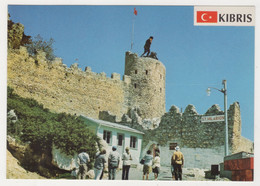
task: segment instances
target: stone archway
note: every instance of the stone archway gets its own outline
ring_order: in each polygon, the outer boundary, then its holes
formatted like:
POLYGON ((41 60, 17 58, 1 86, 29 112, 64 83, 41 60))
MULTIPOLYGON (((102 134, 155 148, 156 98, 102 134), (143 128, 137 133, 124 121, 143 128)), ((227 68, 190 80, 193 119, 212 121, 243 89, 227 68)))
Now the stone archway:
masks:
POLYGON ((155 153, 156 149, 158 146, 157 147, 158 142, 154 141, 150 141, 142 151, 142 156, 144 156, 148 150, 151 150, 153 157, 155 157, 155 153))

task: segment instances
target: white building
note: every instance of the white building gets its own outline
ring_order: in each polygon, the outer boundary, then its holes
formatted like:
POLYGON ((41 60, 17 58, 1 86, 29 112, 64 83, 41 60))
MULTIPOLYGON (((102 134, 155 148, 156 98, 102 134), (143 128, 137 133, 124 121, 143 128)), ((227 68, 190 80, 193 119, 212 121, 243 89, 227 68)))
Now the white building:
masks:
POLYGON ((133 159, 132 164, 138 164, 140 159, 142 146, 142 142, 144 133, 129 127, 115 123, 110 122, 101 120, 95 119, 81 115, 81 117, 85 122, 85 123, 91 131, 95 133, 97 136, 106 141, 109 147, 109 150, 111 150, 113 146, 117 146, 117 151, 122 155, 126 147, 129 147, 133 159))

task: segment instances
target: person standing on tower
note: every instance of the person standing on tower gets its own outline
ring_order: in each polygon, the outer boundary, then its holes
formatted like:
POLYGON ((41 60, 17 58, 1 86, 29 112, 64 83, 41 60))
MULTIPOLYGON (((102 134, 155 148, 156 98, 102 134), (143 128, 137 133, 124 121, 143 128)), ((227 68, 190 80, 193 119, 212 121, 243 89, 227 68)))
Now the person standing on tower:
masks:
POLYGON ((153 38, 153 36, 150 36, 150 38, 146 40, 146 42, 144 46, 144 53, 140 56, 143 57, 145 53, 147 53, 146 57, 148 57, 150 52, 150 48, 153 38))

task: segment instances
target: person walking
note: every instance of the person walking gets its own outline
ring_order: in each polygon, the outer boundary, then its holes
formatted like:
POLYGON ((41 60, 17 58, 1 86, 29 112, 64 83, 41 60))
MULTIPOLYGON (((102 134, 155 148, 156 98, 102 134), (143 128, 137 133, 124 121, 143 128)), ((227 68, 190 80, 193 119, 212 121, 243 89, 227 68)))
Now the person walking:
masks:
POLYGON ((147 181, 149 178, 149 174, 151 173, 152 169, 152 164, 153 156, 151 154, 151 150, 148 150, 147 153, 143 158, 144 162, 143 171, 143 180, 145 180, 145 176, 147 181))
POLYGON ((90 159, 88 153, 86 153, 86 149, 81 149, 81 153, 78 154, 77 162, 79 166, 79 171, 77 177, 79 179, 85 179, 87 174, 88 169, 87 164, 89 161, 90 163, 90 159))
POLYGON ((96 157, 94 165, 94 171, 95 175, 94 179, 96 180, 100 179, 101 173, 102 175, 103 170, 105 167, 106 160, 105 158, 106 150, 104 149, 102 149, 101 152, 96 154, 96 157))
POLYGON ((148 57, 150 52, 150 48, 153 38, 153 36, 150 36, 150 38, 146 40, 146 42, 144 46, 144 53, 140 56, 143 57, 145 53, 147 53, 146 57, 148 57))
POLYGON ((175 166, 174 168, 175 180, 182 180, 182 168, 184 164, 184 157, 182 152, 180 152, 180 149, 178 145, 175 149, 176 150, 173 155, 173 161, 175 166))
POLYGON ((117 150, 116 146, 114 146, 113 145, 112 150, 109 155, 108 160, 109 177, 109 180, 113 180, 115 179, 116 169, 119 167, 120 157, 119 153, 115 150, 117 150))
POLYGON ((132 159, 132 157, 129 151, 129 147, 126 147, 125 150, 127 152, 123 153, 122 157, 123 165, 122 176, 122 180, 128 180, 130 165, 131 167, 131 162, 130 162, 132 159))
POLYGON ((154 175, 154 179, 157 180, 158 178, 158 177, 160 170, 160 155, 158 151, 157 153, 156 151, 155 156, 153 160, 153 163, 152 168, 154 175))

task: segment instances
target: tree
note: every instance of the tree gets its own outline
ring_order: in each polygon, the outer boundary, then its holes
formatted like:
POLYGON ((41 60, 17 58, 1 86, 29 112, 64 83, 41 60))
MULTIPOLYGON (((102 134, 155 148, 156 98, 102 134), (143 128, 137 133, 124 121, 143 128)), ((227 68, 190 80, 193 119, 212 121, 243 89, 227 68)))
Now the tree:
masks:
POLYGON ((53 38, 50 38, 49 41, 43 40, 43 38, 38 34, 31 42, 31 43, 24 45, 26 46, 28 51, 30 55, 35 56, 39 50, 41 50, 46 53, 46 59, 50 60, 51 62, 56 57, 54 53, 53 44, 55 42, 53 38))

